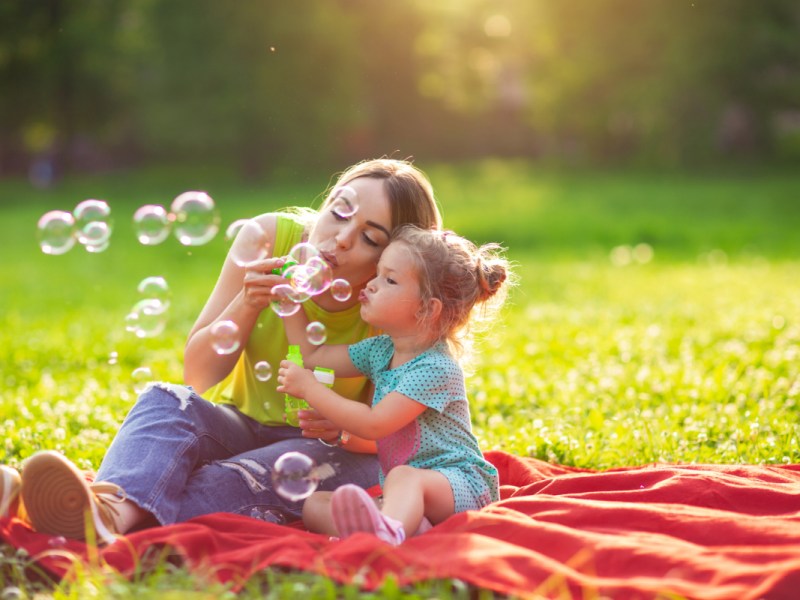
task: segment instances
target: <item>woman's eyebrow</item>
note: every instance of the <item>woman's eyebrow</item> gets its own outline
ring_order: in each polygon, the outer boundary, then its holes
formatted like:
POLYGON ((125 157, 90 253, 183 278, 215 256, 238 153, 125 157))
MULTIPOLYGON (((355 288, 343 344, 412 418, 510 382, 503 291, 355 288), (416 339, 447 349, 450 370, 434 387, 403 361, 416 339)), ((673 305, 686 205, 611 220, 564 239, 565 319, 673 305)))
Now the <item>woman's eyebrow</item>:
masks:
POLYGON ((391 235, 389 231, 384 227, 378 223, 377 223, 373 221, 369 220, 365 223, 370 226, 380 230, 380 231, 384 232, 387 237, 387 238, 392 236, 391 235))

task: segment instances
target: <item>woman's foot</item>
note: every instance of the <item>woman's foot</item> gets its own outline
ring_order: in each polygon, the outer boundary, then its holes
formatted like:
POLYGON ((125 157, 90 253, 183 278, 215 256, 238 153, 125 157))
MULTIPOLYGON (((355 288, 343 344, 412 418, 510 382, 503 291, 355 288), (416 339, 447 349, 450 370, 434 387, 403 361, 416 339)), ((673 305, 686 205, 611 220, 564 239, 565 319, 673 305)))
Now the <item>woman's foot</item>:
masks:
POLYGON ((21 483, 20 473, 16 469, 4 465, 0 465, 0 518, 12 517, 17 516, 21 483))
POLYGON ((21 495, 29 521, 37 532, 81 540, 87 539, 87 530, 94 529, 99 543, 112 543, 116 538, 115 509, 111 503, 124 501, 125 495, 120 487, 109 483, 90 483, 83 472, 64 456, 54 451, 41 451, 28 458, 23 465, 21 495))
POLYGON ((406 536, 402 524, 398 521, 381 513, 373 500, 365 490, 353 484, 346 484, 336 489, 331 496, 331 514, 340 538, 345 538, 357 532, 371 533, 381 539, 393 545, 398 545, 404 541, 406 536))

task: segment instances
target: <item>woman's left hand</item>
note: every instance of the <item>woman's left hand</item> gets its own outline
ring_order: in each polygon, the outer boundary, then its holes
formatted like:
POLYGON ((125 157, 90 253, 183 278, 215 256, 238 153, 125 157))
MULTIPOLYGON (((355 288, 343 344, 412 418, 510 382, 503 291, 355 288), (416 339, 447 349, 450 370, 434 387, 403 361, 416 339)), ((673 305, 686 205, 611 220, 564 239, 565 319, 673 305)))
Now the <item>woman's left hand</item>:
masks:
POLYGON ((342 429, 338 427, 330 421, 324 418, 320 413, 313 409, 298 410, 299 424, 304 437, 317 438, 333 444, 337 441, 342 429))

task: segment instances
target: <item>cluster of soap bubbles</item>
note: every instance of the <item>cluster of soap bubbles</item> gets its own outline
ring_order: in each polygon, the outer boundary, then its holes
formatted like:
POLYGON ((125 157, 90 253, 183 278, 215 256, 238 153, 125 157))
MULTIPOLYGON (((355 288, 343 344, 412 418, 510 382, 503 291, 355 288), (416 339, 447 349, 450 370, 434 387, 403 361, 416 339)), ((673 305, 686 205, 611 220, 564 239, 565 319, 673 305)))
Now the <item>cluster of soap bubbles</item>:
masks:
POLYGON ((154 337, 159 335, 165 330, 168 309, 170 305, 170 291, 166 280, 160 276, 153 276, 144 278, 139 284, 137 289, 141 297, 132 308, 125 319, 126 329, 140 338, 154 337))
POLYGON ((110 208, 104 200, 88 199, 77 204, 73 211, 53 210, 46 212, 39 220, 37 224, 37 235, 40 247, 45 254, 58 255, 63 254, 72 249, 76 242, 81 244, 88 252, 95 253, 102 252, 108 247, 113 227, 110 208))
POLYGON ((167 239, 171 231, 183 246, 197 246, 205 244, 212 240, 219 231, 220 217, 218 210, 213 200, 207 193, 200 191, 188 191, 181 194, 174 199, 168 212, 162 205, 146 204, 136 210, 133 217, 134 230, 140 243, 144 245, 158 245, 167 239))
MULTIPOLYGON (((150 246, 161 244, 172 234, 184 246, 198 246, 210 242, 219 231, 220 215, 212 198, 203 191, 188 191, 176 196, 169 209, 157 204, 146 204, 138 208, 133 215, 134 231, 139 243, 150 246)), ((38 242, 43 252, 52 255, 64 254, 79 242, 88 252, 97 253, 109 248, 113 224, 110 207, 104 200, 88 199, 79 203, 72 212, 53 210, 44 214, 37 223, 38 242)), ((287 283, 276 285, 272 291, 277 297, 270 306, 280 317, 287 317, 298 311, 302 302, 329 290, 334 299, 345 303, 353 295, 349 281, 333 278, 331 267, 315 246, 304 242, 292 247, 281 272, 287 283)), ((141 339, 159 336, 165 330, 170 302, 169 286, 163 276, 146 277, 138 286, 140 297, 125 317, 125 328, 141 339)), ((255 219, 240 219, 230 224, 224 233, 231 245, 229 256, 239 267, 267 257, 270 248, 267 233, 255 219)), ((231 354, 239 350, 242 342, 238 325, 229 319, 215 323, 210 329, 212 349, 219 355, 231 354)), ((341 217, 350 217, 358 211, 357 192, 348 185, 335 190, 332 209, 341 217)), ((327 338, 325 326, 319 322, 311 322, 307 328, 308 340, 314 344, 323 344, 327 338)), ((266 360, 254 364, 254 374, 259 381, 268 381, 272 376, 272 368, 266 360)), ((135 388, 143 384, 137 381, 134 373, 135 388)), ((115 355, 110 364, 117 364, 115 355)))
MULTIPOLYGON (((186 191, 174 199, 168 212, 162 205, 146 204, 137 209, 133 216, 134 232, 142 245, 157 245, 166 240, 172 232, 181 244, 188 246, 202 245, 212 240, 219 230, 220 216, 213 199, 203 191, 186 191)), ((113 227, 110 208, 104 200, 88 199, 79 203, 72 212, 53 210, 42 215, 37 224, 39 245, 44 253, 54 255, 64 254, 78 242, 88 251, 94 253, 101 252, 108 248, 113 227)))
POLYGON ((292 451, 283 454, 276 460, 271 475, 273 484, 276 490, 280 495, 288 500, 295 502, 305 499, 315 491, 320 481, 334 475, 334 468, 328 464, 316 465, 313 459, 299 452, 292 451))
POLYGON ((277 297, 271 304, 271 308, 281 317, 291 316, 300 309, 300 304, 312 297, 322 294, 330 289, 333 297, 338 300, 344 302, 350 298, 352 291, 349 282, 343 279, 333 279, 331 267, 316 247, 306 242, 302 242, 295 245, 288 254, 285 265, 281 273, 288 283, 276 285, 271 292, 277 297))

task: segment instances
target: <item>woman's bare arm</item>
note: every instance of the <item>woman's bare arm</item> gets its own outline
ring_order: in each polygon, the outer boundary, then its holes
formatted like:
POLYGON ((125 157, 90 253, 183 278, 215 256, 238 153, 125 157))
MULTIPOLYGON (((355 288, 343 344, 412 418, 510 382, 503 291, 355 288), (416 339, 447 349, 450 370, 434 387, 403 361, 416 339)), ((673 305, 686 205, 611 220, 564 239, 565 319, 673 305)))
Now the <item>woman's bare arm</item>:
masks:
MULTIPOLYGON (((268 306, 272 298, 270 289, 283 281, 282 277, 271 274, 271 270, 280 264, 280 258, 269 258, 253 263, 246 268, 237 265, 229 254, 224 263, 216 285, 189 334, 185 348, 184 365, 184 381, 201 393, 225 378, 235 366, 244 345, 251 333, 262 310, 268 306), (213 324, 223 320, 231 320, 238 326, 240 339, 239 350, 229 354, 218 354, 212 346, 213 338, 210 329, 213 324)), ((275 237, 277 218, 273 213, 255 217, 265 232, 270 253, 275 237)))

